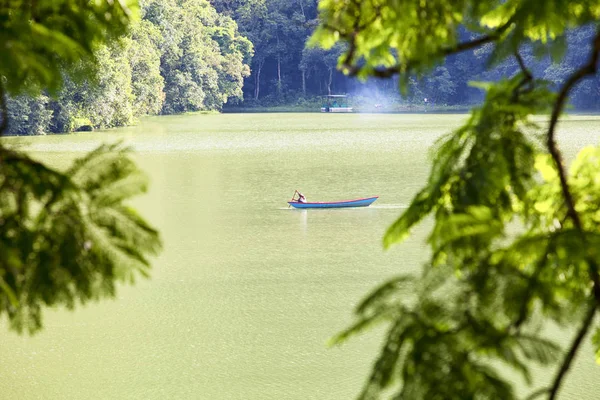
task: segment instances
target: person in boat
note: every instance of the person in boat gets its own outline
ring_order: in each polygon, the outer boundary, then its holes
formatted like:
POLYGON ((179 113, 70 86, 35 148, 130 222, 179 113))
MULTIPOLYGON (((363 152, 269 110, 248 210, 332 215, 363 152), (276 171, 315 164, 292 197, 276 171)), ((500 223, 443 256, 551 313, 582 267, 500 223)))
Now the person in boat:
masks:
POLYGON ((305 197, 302 193, 298 192, 298 202, 302 203, 306 203, 306 199, 305 197))

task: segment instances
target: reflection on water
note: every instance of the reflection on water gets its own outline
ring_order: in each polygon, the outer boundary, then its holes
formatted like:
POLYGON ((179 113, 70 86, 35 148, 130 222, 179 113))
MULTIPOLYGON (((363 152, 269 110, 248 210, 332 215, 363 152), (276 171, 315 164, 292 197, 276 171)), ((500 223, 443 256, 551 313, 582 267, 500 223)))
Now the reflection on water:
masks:
POLYGON ((302 231, 305 235, 307 234, 308 222, 308 210, 299 210, 301 214, 301 223, 302 231))
MULTIPOLYGON (((149 118, 137 127, 87 134, 26 138, 28 149, 57 167, 104 141, 122 140, 137 151, 135 157, 153 181, 149 193, 135 202, 136 207, 160 229, 166 248, 154 264, 151 280, 140 280, 135 287, 122 287, 116 299, 72 311, 56 310, 46 313, 44 332, 30 339, 2 332, 0 378, 2 399, 350 399, 357 393, 377 352, 380 332, 369 333, 339 348, 327 349, 326 340, 351 322, 353 306, 374 286, 394 274, 416 272, 427 255, 424 243, 429 227, 421 225, 410 240, 384 253, 380 240, 387 227, 400 215, 428 175, 427 148, 442 134, 465 119, 460 115, 400 115, 240 114, 149 118), (286 208, 290 193, 299 186, 310 199, 358 198, 377 194, 381 198, 369 208, 325 210, 298 210, 286 208)), ((592 351, 588 345, 565 389, 564 399, 594 400, 598 386, 592 351)), ((597 142, 599 121, 587 117, 582 121, 562 123, 561 140, 569 156, 580 146, 597 142)), ((537 379, 547 379, 549 371, 536 371, 537 379)), ((8 138, 14 144, 24 139, 8 138)))

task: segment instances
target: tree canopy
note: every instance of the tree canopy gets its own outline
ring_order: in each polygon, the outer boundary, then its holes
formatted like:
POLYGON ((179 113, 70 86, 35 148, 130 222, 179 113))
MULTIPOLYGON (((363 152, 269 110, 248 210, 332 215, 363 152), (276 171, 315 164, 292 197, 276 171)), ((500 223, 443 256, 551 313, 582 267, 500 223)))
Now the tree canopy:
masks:
MULTIPOLYGON (((83 126, 105 128, 132 124, 141 116, 151 114, 167 114, 207 110, 220 110, 225 103, 241 101, 244 78, 249 75, 249 64, 253 51, 252 44, 238 32, 237 24, 229 17, 218 13, 207 0, 146 0, 139 3, 135 17, 124 21, 130 24, 108 32, 100 23, 82 30, 92 40, 103 40, 97 45, 87 46, 69 42, 50 25, 49 30, 38 29, 31 32, 31 47, 17 46, 20 53, 4 52, 7 82, 28 82, 11 88, 8 103, 8 134, 37 134, 45 132, 70 132, 83 126), (30 59, 24 67, 14 64, 30 59), (41 50, 34 46, 37 42, 44 43, 41 50), (48 63, 40 62, 42 57, 49 57, 48 63), (93 57, 80 57, 85 52, 93 57), (50 36, 44 40, 42 33, 50 36), (40 93, 39 88, 46 89, 40 93)), ((55 14, 49 14, 49 25, 57 18, 55 14)), ((102 13, 102 17, 115 21, 111 14, 102 13)), ((58 6, 50 12, 61 13, 62 8, 58 6)), ((122 17, 133 14, 127 7, 122 17)), ((87 14, 80 17, 93 22, 87 14)), ((95 5, 100 13, 105 9, 95 5)), ((29 16, 19 14, 25 21, 29 16)), ((30 26, 39 26, 37 20, 30 26)))
MULTIPOLYGON (((238 24, 240 32, 253 43, 256 52, 251 65, 251 76, 247 78, 244 87, 244 107, 292 104, 331 92, 353 94, 355 107, 375 102, 389 103, 388 112, 416 105, 423 105, 424 98, 440 106, 466 106, 481 102, 483 98, 481 92, 469 86, 471 80, 498 80, 517 71, 519 66, 512 60, 497 64, 495 68, 488 68, 487 62, 493 45, 467 49, 459 54, 451 55, 438 65, 434 76, 421 77, 413 76, 407 84, 412 89, 402 96, 397 91, 396 77, 389 80, 373 80, 363 83, 332 68, 339 53, 339 46, 329 49, 305 48, 304 43, 318 25, 317 0, 288 1, 272 0, 210 0, 218 12, 231 16, 238 24)), ((553 60, 548 49, 540 48, 523 49, 521 54, 528 66, 536 75, 559 84, 563 81, 568 70, 577 67, 586 57, 586 47, 595 32, 588 25, 570 31, 561 39, 569 43, 565 56, 560 60, 553 60)), ((592 81, 575 89, 572 96, 572 102, 577 108, 598 109, 598 96, 591 96, 597 86, 599 77, 595 77, 592 81)), ((466 41, 477 31, 465 20, 453 28, 458 35, 457 39, 466 41)), ((408 14, 411 6, 405 5, 400 12, 408 11, 400 18, 417 20, 408 14)), ((418 12, 431 12, 428 8, 437 9, 433 3, 418 12)), ((549 49, 555 53, 561 49, 559 45, 549 49)), ((460 9, 460 4, 451 6, 460 9)))
MULTIPOLYGON (((149 257, 157 253, 161 246, 158 233, 126 203, 131 197, 145 191, 148 184, 143 174, 130 159, 127 150, 118 145, 104 145, 77 160, 65 171, 57 171, 0 141, 0 316, 6 316, 13 330, 34 332, 42 327, 42 307, 60 305, 72 308, 78 303, 114 296, 117 281, 132 282, 137 275, 147 276, 150 264, 149 257)), ((137 12, 122 1, 81 2, 73 0, 39 0, 34 2, 14 1, 0 5, 0 81, 1 135, 12 121, 7 109, 7 95, 17 99, 22 92, 34 96, 42 91, 58 93, 75 80, 81 81, 92 76, 92 70, 81 63, 102 60, 111 41, 126 33, 137 12)), ((42 111, 50 100, 45 95, 22 100, 31 112, 41 118, 51 118, 42 111)), ((129 95, 116 86, 123 82, 111 79, 104 81, 100 80, 98 90, 111 90, 113 96, 129 95)), ((116 73, 117 66, 113 64, 111 73, 116 73)), ((130 111, 112 110, 118 113, 130 111)))
MULTIPOLYGON (((58 93, 45 92, 38 96, 12 95, 7 102, 10 118, 9 134, 33 134, 67 132, 86 127, 105 128, 132 124, 145 115, 271 106, 297 106, 319 110, 318 97, 330 93, 348 93, 353 97, 352 104, 357 110, 374 110, 374 104, 383 105, 382 110, 395 111, 425 107, 464 109, 483 100, 482 92, 468 84, 473 80, 498 81, 517 72, 520 68, 516 60, 493 56, 494 48, 491 42, 445 57, 430 75, 412 74, 403 84, 411 89, 402 94, 398 92, 398 75, 385 80, 370 79, 365 83, 336 69, 337 59, 347 44, 340 43, 328 49, 304 46, 319 23, 316 0, 170 0, 164 1, 144 0, 139 3, 139 18, 135 18, 125 36, 95 50, 96 63, 75 62, 67 73, 64 64, 56 64, 55 75, 65 81, 58 93), (90 69, 96 70, 92 75, 86 73, 90 69)), ((580 25, 569 23, 566 32, 547 46, 525 46, 520 53, 531 72, 557 86, 564 82, 569 73, 586 60, 588 46, 594 35, 594 27, 588 24, 580 25)), ((578 109, 597 110, 600 106, 600 96, 596 96, 600 78, 598 74, 572 90, 570 103, 578 109)), ((456 40, 467 43, 480 28, 460 16, 451 28, 456 40)), ((433 3, 418 12, 431 13, 433 3)), ((451 10, 459 10, 461 5, 452 3, 451 10)))
MULTIPOLYGON (((599 212, 600 192, 597 181, 600 147, 584 147, 567 169, 556 141, 556 128, 570 94, 582 80, 596 74, 600 47, 600 35, 597 24, 600 13, 600 2, 555 0, 463 1, 321 0, 320 9, 321 24, 311 39, 327 49, 342 41, 349 47, 339 59, 339 66, 348 76, 390 78, 396 75, 406 91, 413 77, 437 77, 447 60, 469 51, 485 53, 488 69, 511 62, 519 71, 496 82, 473 84, 486 92, 484 102, 473 109, 465 125, 440 139, 432 151, 433 163, 429 178, 410 205, 384 235, 385 248, 404 239, 414 226, 430 216, 434 222, 427 241, 432 253, 420 277, 401 276, 388 281, 372 292, 356 309, 357 322, 333 341, 337 343, 378 323, 388 326, 383 346, 360 398, 445 399, 514 399, 524 394, 516 393, 511 380, 498 366, 503 364, 517 371, 531 385, 530 364, 555 365, 556 373, 547 387, 533 388, 532 398, 556 398, 582 343, 592 326, 600 304, 599 212), (551 55, 557 66, 568 53, 568 29, 591 29, 584 62, 560 73, 564 77, 558 87, 535 75, 521 53, 551 55), (563 351, 541 329, 547 322, 574 329, 572 340, 563 351), (549 114, 549 121, 536 125, 530 117, 542 113, 549 114)), ((595 347, 600 350, 600 330, 596 329, 593 339, 595 347)))

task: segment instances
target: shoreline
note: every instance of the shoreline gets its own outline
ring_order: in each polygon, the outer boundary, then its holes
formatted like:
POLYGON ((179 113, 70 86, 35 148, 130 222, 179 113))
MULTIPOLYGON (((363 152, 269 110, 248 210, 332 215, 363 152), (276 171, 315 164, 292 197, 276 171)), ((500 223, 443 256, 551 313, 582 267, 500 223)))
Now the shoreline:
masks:
MULTIPOLYGON (((463 106, 420 108, 413 108, 401 110, 359 109, 349 113, 327 113, 307 108, 301 108, 279 106, 275 107, 251 107, 245 108, 239 107, 217 111, 208 111, 188 112, 176 114, 158 115, 148 115, 140 117, 136 122, 132 124, 88 131, 76 131, 56 133, 49 132, 45 132, 41 134, 27 135, 16 135, 4 134, 0 139, 30 137, 101 133, 129 127, 139 126, 143 119, 152 119, 165 117, 204 116, 210 116, 230 114, 295 114, 345 115, 368 114, 375 115, 379 114, 386 115, 429 115, 436 114, 457 115, 461 114, 468 115, 472 109, 463 106)), ((571 110, 564 113, 560 118, 581 117, 600 117, 600 110, 571 110)), ((531 117, 542 117, 546 114, 538 114, 531 117)))
MULTIPOLYGON (((389 114, 407 114, 430 113, 467 113, 477 105, 469 106, 465 105, 457 106, 399 106, 386 108, 364 107, 356 106, 352 112, 347 114, 358 113, 389 114)), ((257 113, 320 113, 327 114, 319 109, 321 107, 293 106, 258 106, 254 107, 227 107, 220 111, 224 114, 257 113)))

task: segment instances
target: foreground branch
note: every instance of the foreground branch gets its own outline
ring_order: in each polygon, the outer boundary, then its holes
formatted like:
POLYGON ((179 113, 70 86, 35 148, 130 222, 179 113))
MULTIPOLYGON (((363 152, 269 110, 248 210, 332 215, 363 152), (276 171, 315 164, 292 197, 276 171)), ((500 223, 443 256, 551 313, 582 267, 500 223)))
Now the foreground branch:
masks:
POLYGON ((520 68, 521 72, 523 75, 522 79, 514 90, 511 98, 512 102, 518 102, 519 96, 522 94, 532 91, 534 88, 534 79, 533 75, 526 65, 518 50, 514 54, 520 68))
MULTIPOLYGON (((478 38, 471 41, 463 42, 451 47, 441 48, 437 54, 433 57, 445 57, 465 51, 476 48, 485 44, 498 40, 502 33, 498 31, 478 38)), ((410 60, 403 64, 398 64, 394 66, 385 68, 376 68, 370 73, 377 78, 389 78, 404 71, 410 71, 420 60, 410 60)), ((344 64, 345 67, 351 76, 357 75, 361 68, 355 66, 344 64)))
MULTIPOLYGON (((574 227, 581 233, 581 239, 585 245, 586 239, 584 229, 579 215, 576 210, 574 197, 571 192, 568 184, 565 169, 562 161, 562 157, 555 140, 555 132, 559 117, 563 110, 570 91, 581 80, 587 76, 596 74, 597 65, 600 54, 600 31, 593 40, 593 50, 587 63, 573 73, 561 88, 553 108, 547 138, 547 146, 558 171, 562 193, 567 207, 567 217, 572 220, 574 227)), ((600 280, 598 272, 598 265, 593 258, 587 256, 586 261, 589 267, 590 277, 593 283, 593 300, 573 343, 558 372, 550 391, 549 400, 554 400, 580 346, 591 325, 597 308, 600 303, 600 280)))
MULTIPOLYGON (((569 188, 561 154, 556 144, 555 137, 555 132, 559 117, 563 110, 570 91, 578 82, 587 76, 595 74, 597 70, 597 65, 600 54, 600 32, 598 32, 593 42, 593 50, 588 62, 576 71, 566 82, 559 93, 552 112, 547 138, 547 147, 555 163, 559 177, 562 191, 567 207, 567 215, 572 221, 575 227, 581 234, 584 241, 585 239, 583 227, 579 216, 576 210, 574 198, 569 188)), ((600 304, 600 280, 598 272, 599 270, 597 262, 589 257, 586 260, 589 266, 591 278, 594 284, 593 291, 597 303, 600 304)))
POLYGON ((524 75, 526 83, 527 82, 529 82, 533 80, 533 76, 531 72, 526 66, 524 61, 518 50, 516 51, 515 52, 515 57, 517 60, 519 66, 524 75))
POLYGON ((592 323, 596 311, 597 303, 594 301, 590 307, 571 347, 565 358, 550 390, 549 400, 554 400, 557 395, 564 377, 568 371, 577 352, 592 323))
POLYGON ((600 33, 598 33, 593 42, 593 51, 587 64, 578 69, 566 82, 559 93, 552 112, 547 139, 547 145, 558 170, 562 190, 568 208, 567 212, 577 229, 581 230, 581 222, 575 208, 575 203, 568 187, 565 171, 562 162, 562 158, 555 141, 555 130, 559 117, 563 110, 570 91, 579 81, 589 75, 595 74, 600 51, 600 33))
MULTIPOLYGON (((504 24, 500 26, 497 30, 469 41, 459 43, 453 46, 440 48, 439 51, 432 57, 445 57, 465 51, 477 48, 485 44, 497 41, 513 23, 512 17, 504 24)), ((354 65, 354 57, 356 50, 356 38, 361 29, 363 29, 368 25, 364 24, 358 27, 358 22, 359 16, 352 32, 345 32, 327 25, 324 26, 337 32, 349 42, 349 48, 342 64, 342 68, 349 76, 356 76, 362 68, 354 65)), ((369 73, 378 78, 389 78, 404 71, 410 71, 421 60, 409 60, 404 63, 385 68, 375 68, 369 73)), ((380 16, 378 9, 375 19, 380 16)))

